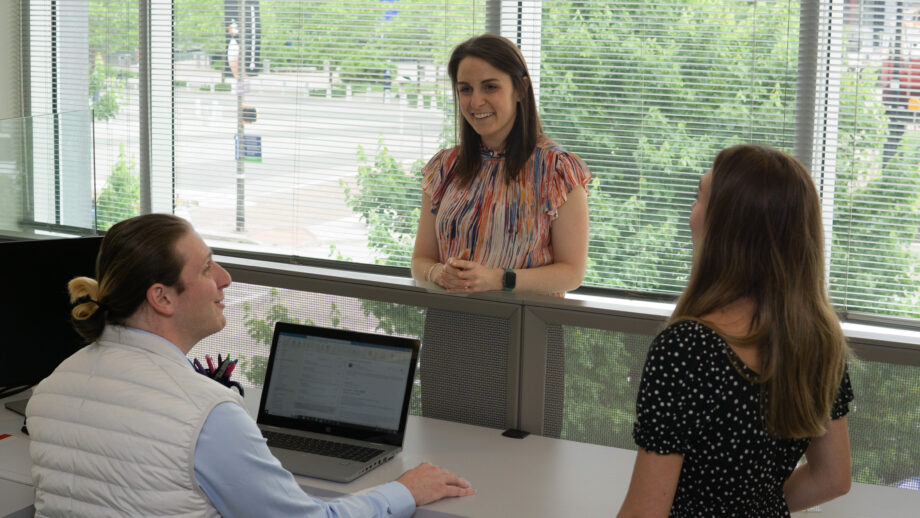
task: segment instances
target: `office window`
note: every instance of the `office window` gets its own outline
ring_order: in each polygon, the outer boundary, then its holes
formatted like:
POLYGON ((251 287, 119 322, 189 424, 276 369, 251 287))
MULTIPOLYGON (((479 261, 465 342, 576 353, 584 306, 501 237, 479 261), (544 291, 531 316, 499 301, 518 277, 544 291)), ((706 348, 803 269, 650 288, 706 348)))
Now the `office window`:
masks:
POLYGON ((707 171, 717 151, 724 147, 745 142, 766 143, 789 150, 794 144, 798 30, 798 8, 795 2, 669 1, 661 3, 544 1, 541 29, 541 106, 547 133, 588 162, 597 179, 589 200, 592 228, 586 284, 644 292, 677 293, 683 288, 689 271, 690 243, 687 220, 700 176, 707 171))
POLYGON ((133 214, 137 207, 121 207, 125 202, 124 190, 136 189, 138 171, 134 159, 138 149, 137 2, 124 1, 88 2, 53 2, 37 0, 21 0, 18 13, 27 46, 21 49, 23 86, 21 93, 28 118, 19 125, 20 131, 6 134, 13 157, 3 156, 0 160, 16 163, 18 172, 22 177, 19 207, 14 218, 3 217, 5 229, 84 231, 97 227, 97 208, 104 213, 99 225, 108 225, 133 214), (106 171, 106 175, 94 176, 98 171, 106 171))
POLYGON ((438 148, 453 144, 452 104, 445 66, 451 47, 491 26, 519 44, 528 59, 548 135, 583 157, 595 174, 590 203, 592 226, 586 285, 646 293, 675 294, 683 288, 689 267, 690 243, 686 221, 697 181, 721 147, 744 142, 766 143, 792 152, 797 146, 813 149, 809 163, 823 199, 831 295, 839 310, 916 318, 920 307, 918 183, 918 8, 918 1, 824 2, 672 0, 657 2, 394 0, 327 2, 150 0, 148 14, 139 17, 136 1, 105 1, 65 3, 31 0, 32 113, 54 110, 53 93, 80 91, 95 110, 95 216, 101 229, 145 206, 132 179, 140 174, 137 93, 138 22, 145 19, 150 28, 149 210, 174 212, 190 219, 215 245, 288 255, 407 266, 419 203, 419 168, 438 148), (818 67, 812 84, 800 80, 811 61, 818 67), (799 110, 799 99, 814 97, 814 109, 799 110), (69 37, 82 46, 63 46, 69 37))
POLYGON ((452 45, 483 30, 485 13, 482 1, 365 0, 316 2, 179 0, 153 3, 152 18, 175 20, 173 36, 152 41, 153 88, 167 91, 166 97, 155 97, 152 108, 153 142, 169 152, 154 154, 151 166, 154 182, 173 176, 174 198, 165 188, 153 202, 191 220, 200 231, 222 246, 308 257, 340 259, 369 263, 377 261, 406 265, 420 205, 420 163, 446 144, 452 108, 446 77, 446 58, 452 45))
POLYGON ((822 37, 827 39, 827 55, 821 82, 817 85, 820 97, 824 97, 825 117, 816 127, 816 159, 824 198, 826 236, 833 240, 830 261, 830 288, 835 303, 843 310, 915 318, 920 317, 920 177, 920 117, 920 1, 873 1, 853 3, 822 2, 820 18, 822 37))

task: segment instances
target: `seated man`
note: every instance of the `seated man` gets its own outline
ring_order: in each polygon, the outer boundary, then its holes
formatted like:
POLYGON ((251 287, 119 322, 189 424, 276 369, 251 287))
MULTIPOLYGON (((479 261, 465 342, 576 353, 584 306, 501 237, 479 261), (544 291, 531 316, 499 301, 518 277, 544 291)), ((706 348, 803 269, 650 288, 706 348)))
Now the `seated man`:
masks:
POLYGON ((32 475, 36 490, 35 515, 98 516, 410 516, 418 506, 446 497, 473 495, 469 482, 426 462, 367 494, 326 502, 308 496, 271 454, 257 426, 244 409, 242 399, 233 391, 196 372, 185 356, 200 340, 224 328, 223 291, 231 282, 229 273, 213 261, 208 247, 185 220, 171 215, 149 214, 122 221, 107 231, 97 259, 96 280, 82 276, 69 282, 74 326, 91 344, 72 355, 35 389, 27 409, 27 423, 31 436, 32 475))

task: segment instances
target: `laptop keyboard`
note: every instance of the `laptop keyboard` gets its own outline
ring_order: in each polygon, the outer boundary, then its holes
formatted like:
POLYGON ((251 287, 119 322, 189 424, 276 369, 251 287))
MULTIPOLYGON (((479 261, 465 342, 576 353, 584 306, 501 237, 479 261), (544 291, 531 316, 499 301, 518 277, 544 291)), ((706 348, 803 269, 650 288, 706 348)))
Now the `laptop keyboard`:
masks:
POLYGON ((268 446, 339 458, 361 462, 366 462, 384 451, 383 450, 299 436, 270 431, 262 430, 262 434, 267 440, 268 446))

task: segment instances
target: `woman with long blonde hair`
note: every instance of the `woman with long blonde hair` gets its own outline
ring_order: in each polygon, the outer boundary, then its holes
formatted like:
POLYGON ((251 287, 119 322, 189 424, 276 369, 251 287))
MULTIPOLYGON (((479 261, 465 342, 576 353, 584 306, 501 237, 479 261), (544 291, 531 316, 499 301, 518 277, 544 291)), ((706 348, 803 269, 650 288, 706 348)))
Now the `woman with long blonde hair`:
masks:
POLYGON ((694 248, 691 276, 666 328, 651 344, 639 389, 634 437, 639 449, 630 487, 619 516, 785 516, 847 493, 850 485, 850 456, 846 416, 853 396, 846 370, 847 347, 839 323, 826 294, 823 233, 818 193, 806 168, 792 156, 765 146, 741 145, 722 150, 701 180, 689 220, 694 248), (796 467, 803 453, 808 462, 796 467))

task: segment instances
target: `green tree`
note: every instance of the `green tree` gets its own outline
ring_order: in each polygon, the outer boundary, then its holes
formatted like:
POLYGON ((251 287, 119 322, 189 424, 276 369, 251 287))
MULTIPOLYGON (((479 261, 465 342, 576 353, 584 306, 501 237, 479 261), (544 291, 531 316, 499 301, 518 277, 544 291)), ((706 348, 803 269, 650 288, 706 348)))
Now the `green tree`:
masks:
MULTIPOLYGON (((356 189, 352 189, 343 181, 339 181, 345 192, 346 203, 367 224, 369 248, 374 252, 377 264, 410 267, 413 246, 421 205, 421 160, 413 162, 407 171, 389 153, 380 139, 372 164, 363 149, 359 145, 358 156, 359 164, 356 189)), ((424 323, 424 313, 417 308, 411 306, 364 299, 362 305, 365 315, 373 315, 378 321, 377 329, 386 333, 413 336, 421 336, 424 323)))
MULTIPOLYGON (((408 171, 392 157, 381 138, 372 162, 363 149, 359 146, 357 186, 353 189, 341 181, 347 204, 367 224, 369 248, 374 252, 377 264, 410 267, 412 251, 421 205, 421 170, 423 163, 420 159, 409 165, 408 171)), ((420 307, 369 299, 364 299, 361 303, 364 316, 373 316, 377 323, 376 329, 387 334, 422 337, 426 312, 420 307)), ((417 369, 410 404, 410 412, 418 416, 421 412, 420 373, 417 369)))
POLYGON ((834 210, 830 269, 832 296, 840 306, 854 310, 920 319, 920 307, 916 304, 920 290, 920 254, 911 246, 920 234, 920 134, 908 131, 901 140, 898 154, 887 163, 883 163, 882 149, 885 141, 888 121, 881 100, 864 94, 865 84, 877 83, 877 70, 870 68, 849 71, 843 75, 840 111, 839 148, 846 151, 839 154, 834 195, 834 210))
POLYGON ((139 39, 138 32, 138 3, 124 0, 90 0, 88 7, 89 11, 88 23, 89 49, 91 56, 101 55, 105 56, 117 53, 133 54, 137 52, 139 39))
POLYGON ((347 205, 358 214, 369 230, 369 247, 374 252, 376 263, 397 266, 409 266, 421 204, 421 169, 424 164, 422 160, 413 161, 407 172, 400 163, 392 157, 381 139, 378 144, 372 164, 362 146, 358 148, 358 163, 357 188, 353 189, 341 179, 340 184, 344 191, 347 205))
POLYGON ((280 302, 280 291, 276 288, 270 288, 268 309, 264 315, 256 315, 253 309, 252 304, 248 302, 243 304, 244 318, 244 324, 250 337, 266 348, 265 354, 254 354, 248 357, 240 355, 240 367, 241 371, 248 381, 259 387, 263 384, 267 366, 268 350, 271 346, 275 324, 279 322, 285 322, 299 324, 313 325, 313 321, 307 319, 303 321, 291 315, 289 308, 280 302))
POLYGON ((696 183, 720 148, 748 140, 782 145, 786 142, 771 142, 794 105, 794 92, 784 91, 781 85, 794 84, 794 67, 787 27, 792 7, 759 5, 728 10, 715 10, 717 3, 706 0, 667 3, 640 3, 599 9, 584 2, 554 2, 543 11, 541 71, 541 110, 547 133, 567 149, 580 155, 590 166, 597 180, 589 201, 592 230, 587 284, 649 292, 676 293, 682 289, 686 274, 689 269, 689 240, 685 224, 696 183), (756 73, 748 65, 752 52, 757 54, 758 69, 768 73, 756 73), (646 23, 650 19, 668 20, 660 25, 646 23))
POLYGON ((96 225, 99 230, 106 230, 119 221, 132 217, 140 213, 140 191, 138 174, 134 156, 127 153, 125 143, 121 142, 119 146, 119 155, 106 181, 106 185, 98 197, 96 205, 96 225))
POLYGON ((124 80, 111 72, 110 67, 106 66, 101 55, 97 55, 94 61, 94 65, 90 75, 89 92, 92 105, 94 120, 103 121, 111 120, 118 114, 119 108, 118 100, 124 88, 124 80))

